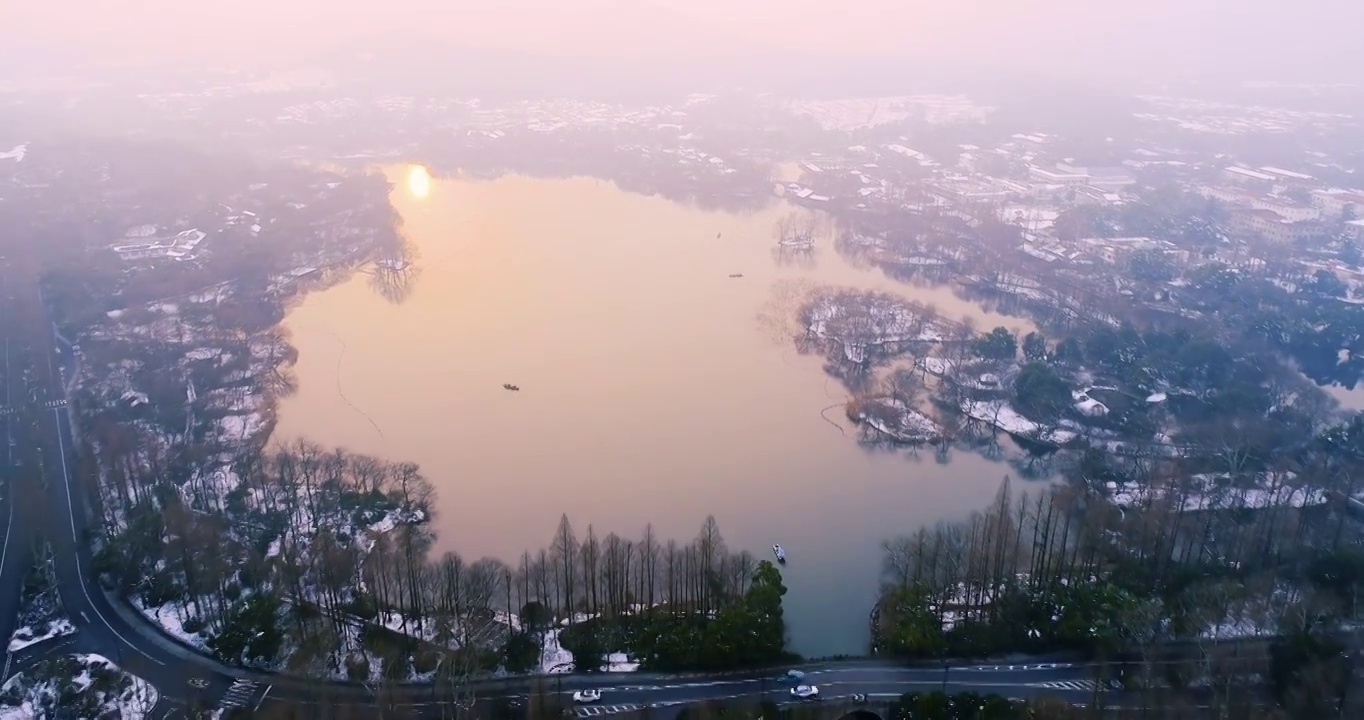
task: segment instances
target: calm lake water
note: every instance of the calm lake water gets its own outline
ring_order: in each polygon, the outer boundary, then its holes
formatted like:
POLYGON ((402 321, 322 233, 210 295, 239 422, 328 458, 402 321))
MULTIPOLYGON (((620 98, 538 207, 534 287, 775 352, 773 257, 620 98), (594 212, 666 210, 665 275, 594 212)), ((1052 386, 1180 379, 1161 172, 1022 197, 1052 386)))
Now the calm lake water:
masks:
POLYGON ((987 504, 1009 467, 957 450, 949 463, 864 449, 819 414, 842 424, 843 389, 823 375, 819 358, 799 356, 760 320, 784 287, 797 280, 894 291, 937 306, 948 317, 973 316, 980 327, 1025 325, 1021 320, 989 314, 943 289, 910 288, 846 262, 824 241, 812 266, 776 263, 772 228, 790 208, 780 204, 749 214, 706 212, 590 179, 551 180, 509 177, 494 181, 433 180, 412 184, 403 168, 393 170, 394 200, 417 252, 420 274, 406 300, 395 304, 377 293, 367 274, 306 298, 286 319, 298 351, 299 392, 282 402, 277 438, 302 437, 384 457, 418 462, 437 490, 439 549, 455 549, 471 560, 488 554, 510 561, 548 544, 561 513, 567 513, 581 536, 588 528, 636 538, 650 521, 661 538, 692 539, 706 514, 715 514, 729 546, 768 559, 773 542, 786 547, 787 616, 794 650, 810 657, 866 650, 866 618, 878 590, 881 540, 942 518, 958 518, 987 504))

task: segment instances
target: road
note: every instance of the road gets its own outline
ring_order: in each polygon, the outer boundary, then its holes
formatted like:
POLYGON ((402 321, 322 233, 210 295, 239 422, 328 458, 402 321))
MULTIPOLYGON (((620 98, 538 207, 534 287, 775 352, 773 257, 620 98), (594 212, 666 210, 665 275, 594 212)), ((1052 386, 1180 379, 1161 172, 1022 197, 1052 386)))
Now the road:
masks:
MULTIPOLYGON (((509 701, 525 703, 530 695, 549 696, 584 718, 642 709, 680 708, 703 701, 768 700, 779 703, 795 702, 778 672, 742 675, 688 676, 635 673, 551 676, 480 684, 471 689, 483 717, 496 717, 495 705, 509 701), (588 705, 576 705, 571 696, 575 690, 592 688, 602 692, 602 701, 588 705)), ((935 691, 993 693, 1016 698, 1054 695, 1076 702, 1090 702, 1095 695, 1094 667, 1081 664, 974 665, 948 668, 911 668, 881 661, 863 660, 801 666, 806 681, 819 687, 822 701, 849 699, 855 692, 874 698, 893 698, 909 692, 935 691)), ((442 717, 450 707, 429 688, 400 692, 392 706, 408 708, 416 717, 442 717)), ((327 717, 352 699, 291 697, 277 688, 258 704, 266 710, 275 705, 312 707, 315 717, 327 717)), ((360 697, 373 706, 374 695, 365 689, 360 697)), ((1105 688, 1105 698, 1116 698, 1112 688, 1105 688)), ((656 712, 655 717, 667 717, 667 713, 656 712)))
MULTIPOLYGON (((318 682, 231 668, 174 640, 124 602, 111 597, 92 577, 92 558, 84 539, 92 522, 80 468, 81 457, 66 393, 67 378, 74 372, 74 353, 57 334, 34 283, 35 303, 26 309, 35 315, 4 323, 5 344, 28 346, 33 385, 40 389, 21 416, 33 422, 14 423, 15 415, 6 415, 6 433, 22 431, 44 473, 10 471, 6 476, 5 512, 13 507, 12 497, 40 497, 43 506, 18 514, 6 524, 6 551, 0 551, 0 616, 13 619, 18 584, 28 563, 17 560, 14 545, 30 544, 40 523, 53 550, 58 587, 65 610, 79 629, 76 635, 31 648, 15 657, 16 669, 54 653, 97 652, 155 685, 163 696, 153 718, 185 717, 186 708, 267 708, 284 705, 314 709, 319 717, 333 714, 338 705, 373 707, 378 703, 406 707, 418 715, 442 716, 452 698, 429 685, 401 685, 382 692, 382 702, 373 689, 360 684, 318 682)), ((1093 668, 1071 665, 982 666, 954 668, 904 668, 891 663, 867 661, 802 667, 826 697, 861 693, 873 696, 942 689, 1021 697, 1052 694, 1083 702, 1093 697, 1093 668)), ((787 689, 770 673, 745 675, 689 676, 648 674, 566 675, 486 681, 466 686, 491 716, 494 704, 540 692, 552 693, 571 706, 571 692, 594 687, 605 695, 601 704, 577 709, 582 718, 645 706, 674 707, 702 700, 744 698, 788 699, 787 689)), ((15 375, 6 371, 7 388, 15 375)))

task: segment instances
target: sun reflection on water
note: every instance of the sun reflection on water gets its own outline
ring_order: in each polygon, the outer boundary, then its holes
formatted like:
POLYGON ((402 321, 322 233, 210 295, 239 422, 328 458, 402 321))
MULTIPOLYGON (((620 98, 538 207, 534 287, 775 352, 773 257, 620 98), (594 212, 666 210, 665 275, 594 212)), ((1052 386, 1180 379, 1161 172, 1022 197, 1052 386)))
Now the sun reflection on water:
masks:
POLYGON ((407 183, 409 191, 413 196, 419 199, 425 198, 429 195, 431 188, 431 177, 428 170, 424 166, 418 165, 414 165, 409 170, 407 183))

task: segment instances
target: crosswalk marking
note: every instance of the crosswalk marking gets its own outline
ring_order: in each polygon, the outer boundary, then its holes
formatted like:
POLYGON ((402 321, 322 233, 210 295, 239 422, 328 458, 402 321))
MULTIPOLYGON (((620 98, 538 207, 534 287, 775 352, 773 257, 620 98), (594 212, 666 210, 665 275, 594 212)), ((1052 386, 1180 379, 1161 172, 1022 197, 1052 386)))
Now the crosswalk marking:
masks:
POLYGON ((1054 690, 1082 690, 1091 693, 1098 688, 1098 684, 1091 680, 1053 680, 1053 682, 1037 683, 1038 687, 1049 687, 1054 690))
POLYGON ((1072 663, 1041 663, 1039 664, 1013 665, 976 666, 964 667, 953 667, 951 670, 989 672, 1012 671, 1034 671, 1060 669, 1072 668, 1076 665, 1072 663))
POLYGON ((628 712, 640 709, 642 706, 634 704, 628 704, 626 705, 590 706, 580 706, 575 709, 575 713, 579 718, 584 718, 628 712))
POLYGON ((258 687, 257 683, 245 680, 236 680, 226 692, 220 701, 220 705, 230 707, 248 707, 258 687))

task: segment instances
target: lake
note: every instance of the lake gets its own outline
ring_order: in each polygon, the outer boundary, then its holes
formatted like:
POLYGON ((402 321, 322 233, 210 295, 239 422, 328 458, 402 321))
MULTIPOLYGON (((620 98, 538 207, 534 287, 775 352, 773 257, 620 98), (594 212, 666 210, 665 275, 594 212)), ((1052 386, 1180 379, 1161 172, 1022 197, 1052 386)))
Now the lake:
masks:
POLYGON ((299 391, 281 403, 276 438, 301 437, 378 456, 418 462, 437 490, 438 550, 455 549, 470 560, 490 554, 514 564, 522 551, 548 545, 561 513, 567 513, 581 537, 589 527, 637 539, 648 522, 661 538, 692 539, 707 514, 716 516, 730 550, 747 549, 766 560, 774 542, 788 551, 786 611, 793 650, 810 657, 866 651, 868 613, 877 594, 881 541, 887 537, 982 509, 1010 467, 955 449, 949 464, 935 463, 931 447, 916 457, 860 448, 842 416, 845 392, 821 371, 821 358, 799 355, 760 320, 790 283, 805 281, 892 291, 935 306, 947 317, 972 316, 979 327, 1025 327, 1025 321, 991 314, 941 288, 911 288, 843 260, 825 240, 811 265, 775 262, 773 227, 791 208, 776 201, 762 211, 740 214, 702 211, 660 198, 625 193, 606 180, 507 177, 494 181, 408 179, 407 168, 394 168, 393 200, 416 252, 419 275, 401 303, 384 298, 366 273, 302 300, 285 319, 298 351, 299 391))

